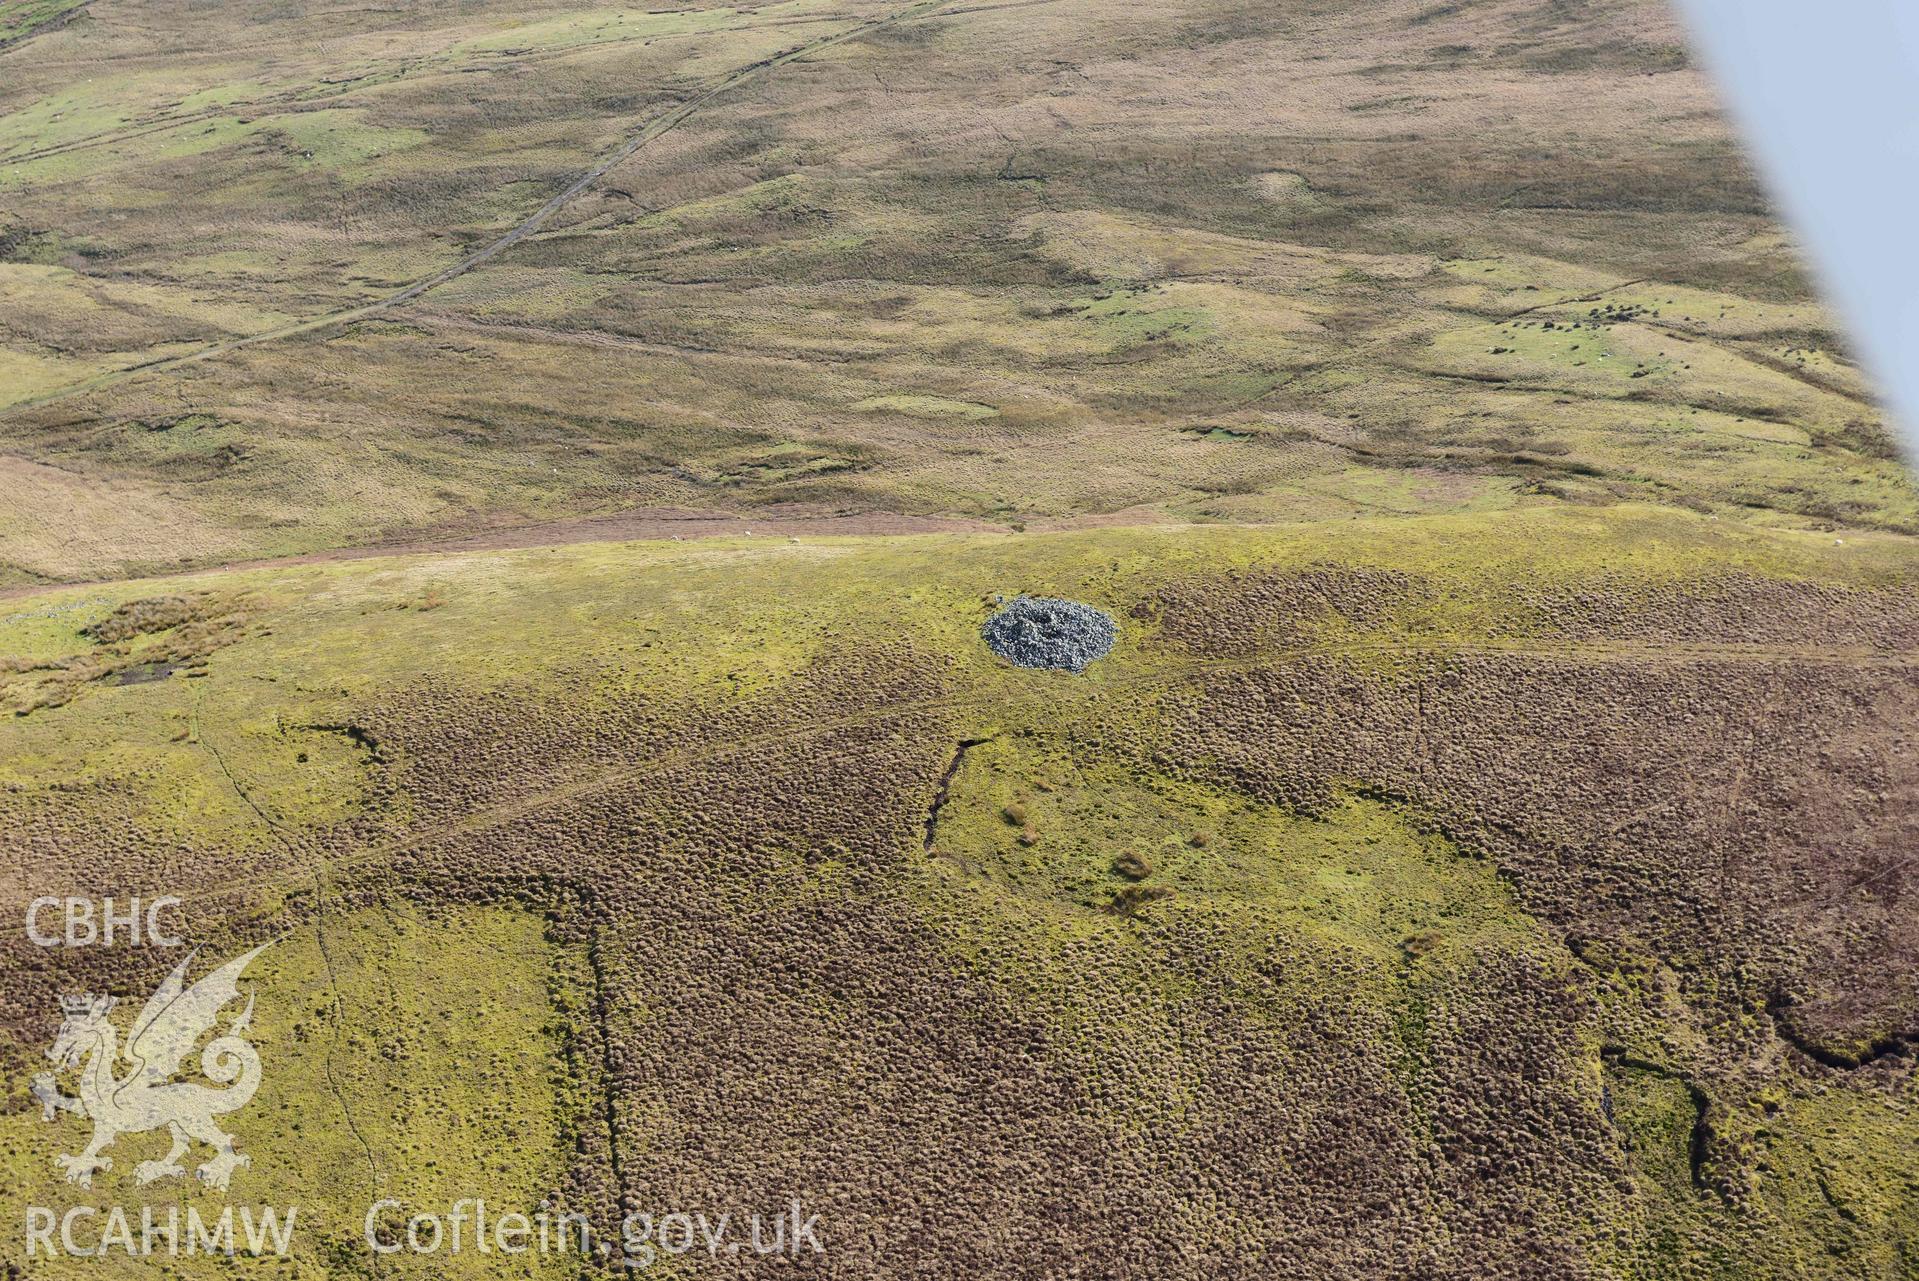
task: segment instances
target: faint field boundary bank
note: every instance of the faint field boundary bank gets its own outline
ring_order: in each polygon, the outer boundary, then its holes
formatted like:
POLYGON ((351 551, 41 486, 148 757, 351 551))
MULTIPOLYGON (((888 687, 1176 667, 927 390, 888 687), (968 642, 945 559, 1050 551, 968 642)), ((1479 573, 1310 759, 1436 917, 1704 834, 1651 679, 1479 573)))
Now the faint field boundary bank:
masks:
POLYGON ((897 536, 962 533, 1007 533, 1006 526, 982 520, 882 512, 831 513, 775 510, 759 515, 712 510, 665 508, 636 508, 625 512, 446 533, 442 538, 418 531, 387 541, 319 550, 283 557, 266 557, 168 569, 153 573, 60 581, 36 581, 0 588, 0 600, 53 591, 123 582, 156 582, 238 571, 395 556, 453 554, 559 546, 583 543, 747 537, 798 537, 897 536))
POLYGON ((69 24, 85 12, 93 0, 79 0, 10 36, 0 37, 0 52, 4 52, 27 42, 37 36, 57 30, 69 24))
POLYGON ((919 0, 905 7, 816 38, 732 71, 700 93, 651 120, 518 224, 453 264, 370 303, 339 310, 253 334, 212 343, 182 354, 145 361, 97 375, 0 407, 0 414, 40 406, 107 387, 142 375, 165 372, 251 346, 334 327, 385 313, 477 268, 538 231, 560 211, 619 165, 729 92, 787 64, 899 22, 936 13, 954 0, 919 0))

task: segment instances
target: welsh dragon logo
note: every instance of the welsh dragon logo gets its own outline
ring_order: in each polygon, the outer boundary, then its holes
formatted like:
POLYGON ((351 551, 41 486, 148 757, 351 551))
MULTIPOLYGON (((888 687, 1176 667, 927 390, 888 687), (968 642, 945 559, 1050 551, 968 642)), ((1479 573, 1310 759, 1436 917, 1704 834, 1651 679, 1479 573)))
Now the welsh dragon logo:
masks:
POLYGON ((188 1053, 216 1023, 219 1013, 242 994, 237 983, 249 963, 271 944, 264 944, 212 971, 189 988, 185 982, 191 952, 149 998, 122 1045, 109 1016, 116 1003, 112 996, 62 997, 64 1020, 47 1056, 63 1071, 79 1067, 78 1097, 62 1095, 52 1072, 39 1074, 31 1086, 48 1122, 63 1110, 93 1121, 93 1137, 81 1154, 57 1156, 56 1162, 69 1181, 90 1189, 94 1173, 112 1169, 112 1159, 101 1154, 121 1135, 168 1128, 173 1146, 162 1161, 144 1160, 134 1167, 135 1182, 142 1185, 187 1173, 180 1161, 195 1140, 214 1150, 210 1159, 196 1169, 200 1179, 224 1191, 234 1170, 251 1164, 214 1119, 246 1106, 262 1078, 257 1049, 244 1038, 253 1008, 252 995, 224 1032, 207 1043, 199 1058, 201 1073, 224 1089, 176 1078, 188 1053), (124 1075, 116 1075, 116 1057, 127 1065, 124 1075))

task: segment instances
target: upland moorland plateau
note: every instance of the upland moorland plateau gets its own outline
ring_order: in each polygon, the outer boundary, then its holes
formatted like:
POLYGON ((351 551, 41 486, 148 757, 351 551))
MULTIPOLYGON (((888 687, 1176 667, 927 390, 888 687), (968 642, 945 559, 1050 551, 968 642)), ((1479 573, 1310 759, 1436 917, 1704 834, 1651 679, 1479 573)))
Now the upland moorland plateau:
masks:
MULTIPOLYGON (((1873 398, 1665 5, 1642 0, 917 0, 591 7, 513 0, 335 6, 296 0, 0 2, 0 972, 0 1225, 42 1206, 299 1205, 300 1232, 284 1257, 167 1260, 172 1276, 601 1276, 578 1259, 371 1252, 362 1219, 382 1199, 576 1211, 611 1233, 626 1213, 808 1207, 826 1248, 797 1262, 701 1250, 650 1260, 661 1276, 1910 1279, 1919 1268, 1919 498, 1873 398), (167 948, 38 947, 17 926, 36 897, 172 895, 201 966, 272 940, 248 976, 260 1088, 231 1124, 251 1162, 221 1190, 129 1175, 166 1137, 128 1133, 91 1188, 55 1166, 86 1132, 29 1093, 76 990, 139 1004, 181 959, 167 948), (1086 603, 1116 622, 1111 648, 1076 672, 1012 667, 982 643, 986 621, 1018 595, 1086 603)), ((11 1225, 0 1243, 7 1276, 151 1276, 152 1259, 25 1259, 11 1225)))

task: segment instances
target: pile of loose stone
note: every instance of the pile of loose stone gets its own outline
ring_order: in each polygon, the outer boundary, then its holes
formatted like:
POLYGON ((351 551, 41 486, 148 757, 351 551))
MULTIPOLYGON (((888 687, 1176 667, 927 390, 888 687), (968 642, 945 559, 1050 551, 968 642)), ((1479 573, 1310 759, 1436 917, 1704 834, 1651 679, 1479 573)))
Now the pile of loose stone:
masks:
POLYGON ((993 652, 1020 667, 1065 669, 1077 673, 1109 652, 1117 638, 1117 624, 1109 614, 1087 605, 1062 599, 1019 596, 992 616, 983 627, 983 637, 993 652))

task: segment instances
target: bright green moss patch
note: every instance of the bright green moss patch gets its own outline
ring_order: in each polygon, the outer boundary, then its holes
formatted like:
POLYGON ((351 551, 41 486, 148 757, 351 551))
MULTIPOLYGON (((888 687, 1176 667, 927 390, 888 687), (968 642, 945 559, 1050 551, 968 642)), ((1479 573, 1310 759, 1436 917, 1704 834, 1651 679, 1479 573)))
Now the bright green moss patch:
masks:
POLYGON ((1203 308, 1178 305, 1163 288, 1127 288, 1093 296, 1078 306, 1080 317, 1094 326, 1101 339, 1113 349, 1120 350, 1144 344, 1161 342, 1176 345, 1194 340, 1210 331, 1212 318, 1203 308))
POLYGON ((263 134, 291 151, 299 164, 351 176, 360 173, 375 160, 419 147, 429 138, 423 130, 378 126, 367 122, 365 111, 341 108, 289 114, 263 122, 263 134))
POLYGON ((1439 837, 1417 833, 1393 810, 1351 799, 1326 819, 1306 819, 1202 787, 1139 773, 1126 763, 1079 759, 1059 745, 1049 749, 1023 737, 1001 737, 968 751, 936 826, 933 848, 944 862, 1053 911, 1158 918, 1189 912, 1232 914, 1243 910, 1391 967, 1416 935, 1420 955, 1538 940, 1537 928, 1516 913, 1489 863, 1466 858, 1439 837), (1159 893, 1141 901, 1138 886, 1159 893))

